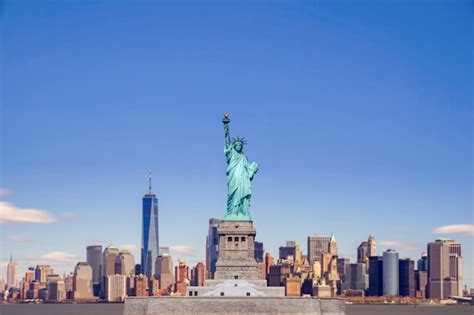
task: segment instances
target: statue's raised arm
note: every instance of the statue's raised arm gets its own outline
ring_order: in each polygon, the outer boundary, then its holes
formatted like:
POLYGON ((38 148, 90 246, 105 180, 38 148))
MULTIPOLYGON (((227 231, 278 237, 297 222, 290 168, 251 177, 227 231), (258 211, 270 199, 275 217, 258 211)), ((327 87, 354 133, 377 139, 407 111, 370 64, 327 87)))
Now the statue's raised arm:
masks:
POLYGON ((231 144, 229 127, 230 117, 228 113, 225 113, 222 122, 223 120, 225 135, 226 148, 229 148, 231 144))

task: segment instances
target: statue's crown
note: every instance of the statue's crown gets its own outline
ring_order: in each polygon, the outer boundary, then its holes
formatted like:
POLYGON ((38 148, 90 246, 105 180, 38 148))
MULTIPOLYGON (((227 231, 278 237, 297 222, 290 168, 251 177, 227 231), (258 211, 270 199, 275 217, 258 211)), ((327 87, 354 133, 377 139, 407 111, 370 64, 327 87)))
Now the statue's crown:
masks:
POLYGON ((247 144, 247 140, 243 137, 242 138, 238 137, 237 138, 233 138, 233 139, 232 143, 234 144, 238 142, 239 142, 243 145, 246 145, 247 144))

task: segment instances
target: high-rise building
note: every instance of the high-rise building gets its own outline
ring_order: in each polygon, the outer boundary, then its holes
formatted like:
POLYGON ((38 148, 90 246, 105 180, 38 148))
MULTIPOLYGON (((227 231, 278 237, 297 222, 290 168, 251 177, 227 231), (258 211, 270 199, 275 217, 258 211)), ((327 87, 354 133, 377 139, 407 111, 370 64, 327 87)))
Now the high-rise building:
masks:
POLYGON ((427 271, 417 270, 415 272, 415 280, 416 284, 417 296, 418 296, 423 299, 427 298, 427 290, 428 278, 427 271))
POLYGON ((342 282, 343 291, 350 290, 359 290, 364 291, 368 288, 369 284, 368 274, 367 274, 365 265, 362 263, 351 263, 346 267, 345 276, 345 280, 343 284, 342 282))
POLYGON ((116 258, 115 263, 115 274, 119 274, 127 276, 133 276, 135 272, 135 261, 133 255, 127 250, 122 250, 116 258))
POLYGON ((268 283, 268 276, 270 272, 270 267, 273 265, 274 261, 273 257, 269 252, 265 253, 265 277, 267 280, 268 283))
POLYGON ((76 300, 91 300, 93 297, 93 270, 89 263, 85 262, 78 262, 75 267, 74 271, 73 290, 73 298, 76 300))
POLYGON ((255 241, 254 244, 254 256, 255 260, 259 263, 263 262, 264 256, 264 249, 263 244, 264 243, 255 241))
POLYGON ((369 284, 368 295, 373 296, 383 296, 383 257, 379 256, 369 256, 369 284))
POLYGON ((151 170, 149 176, 149 188, 148 193, 144 195, 143 199, 142 220, 142 235, 141 258, 141 273, 150 278, 156 273, 153 270, 154 264, 159 254, 159 232, 158 225, 159 227, 158 212, 158 198, 151 191, 151 170))
POLYGON ((111 275, 115 275, 115 261, 119 253, 119 249, 112 245, 108 245, 103 252, 102 267, 102 282, 101 287, 102 297, 106 297, 107 292, 105 286, 106 288, 107 277, 111 275))
POLYGON ((296 243, 293 241, 286 241, 286 245, 284 246, 280 246, 279 249, 279 259, 281 260, 286 259, 284 260, 291 259, 289 260, 295 260, 296 254, 296 243))
POLYGON ((102 252, 102 245, 92 245, 87 247, 87 263, 91 266, 93 274, 93 279, 92 277, 94 295, 97 296, 99 295, 101 279, 103 270, 103 266, 102 261, 103 257, 102 252))
POLYGON ((333 234, 329 237, 323 236, 308 236, 308 258, 311 265, 312 265, 314 261, 322 261, 322 257, 323 253, 329 253, 333 255, 333 256, 337 256, 337 243, 335 238, 333 234))
POLYGON ((392 249, 389 249, 383 253, 383 295, 390 296, 399 296, 399 256, 398 252, 392 249))
POLYGON ((126 295, 126 276, 122 275, 109 275, 105 277, 105 297, 108 302, 121 302, 125 299, 126 295))
POLYGON ((406 296, 415 297, 416 295, 415 273, 414 270, 414 261, 408 258, 404 259, 399 259, 399 296, 406 296))
POLYGON ((36 280, 41 284, 46 284, 47 280, 47 276, 53 273, 53 272, 50 266, 48 265, 37 265, 35 269, 35 280, 36 280))
POLYGON ((368 240, 361 243, 357 249, 357 261, 361 263, 366 261, 365 260, 364 258, 372 257, 370 256, 376 256, 376 242, 374 237, 370 235, 369 234, 368 240))
POLYGON ((173 264, 171 256, 168 254, 163 254, 158 256, 156 260, 156 272, 158 277, 160 289, 165 290, 169 295, 173 290, 174 279, 173 274, 173 264))
POLYGON ((62 301, 66 298, 66 294, 64 281, 59 275, 55 275, 51 274, 47 276, 47 300, 51 302, 60 302, 62 301))
POLYGON ((110 245, 104 250, 103 255, 103 276, 106 277, 110 275, 114 275, 115 273, 115 262, 119 254, 119 249, 113 245, 110 245))
POLYGON ((216 269, 216 264, 218 255, 218 251, 219 237, 217 230, 218 226, 222 223, 222 219, 212 218, 208 220, 209 222, 208 234, 206 240, 206 266, 210 276, 212 279, 216 269))
MULTIPOLYGON (((23 281, 22 286, 20 299, 27 299, 27 292, 29 289, 30 284, 34 279, 34 269, 33 267, 29 267, 27 272, 25 272, 24 280, 23 281)), ((0 291, 4 289, 5 288, 0 285, 0 291)))
POLYGON ((7 266, 7 290, 11 288, 16 286, 16 278, 15 280, 16 267, 15 263, 13 261, 12 255, 10 255, 10 260, 7 266))
POLYGON ((339 275, 340 279, 340 280, 337 284, 337 290, 338 294, 342 294, 342 283, 346 282, 345 281, 345 277, 346 265, 347 267, 350 263, 350 259, 348 258, 344 258, 340 257, 342 258, 337 258, 337 271, 339 275))
POLYGON ((428 271, 428 257, 426 252, 424 252, 421 254, 421 258, 417 261, 417 270, 422 271, 428 271))
MULTIPOLYGON (((64 276, 64 280, 66 295, 66 299, 72 300, 73 299, 74 285, 74 274, 72 273, 69 274, 64 276)), ((99 288, 100 290, 100 287, 99 288)))
POLYGON ((134 287, 134 296, 148 296, 148 279, 145 275, 141 274, 140 275, 134 276, 133 275, 134 287))
POLYGON ((206 279, 206 268, 204 264, 205 263, 200 262, 199 261, 193 269, 193 278, 192 276, 193 284, 191 285, 196 286, 203 286, 206 279))
POLYGON ((435 299, 447 299, 451 296, 458 296, 462 294, 463 277, 461 244, 451 239, 439 239, 434 242, 430 242, 427 247, 428 251, 428 298, 435 299))
POLYGON ((178 266, 175 267, 175 292, 184 296, 186 293, 187 288, 190 284, 189 277, 189 269, 188 265, 184 262, 180 260, 178 266))

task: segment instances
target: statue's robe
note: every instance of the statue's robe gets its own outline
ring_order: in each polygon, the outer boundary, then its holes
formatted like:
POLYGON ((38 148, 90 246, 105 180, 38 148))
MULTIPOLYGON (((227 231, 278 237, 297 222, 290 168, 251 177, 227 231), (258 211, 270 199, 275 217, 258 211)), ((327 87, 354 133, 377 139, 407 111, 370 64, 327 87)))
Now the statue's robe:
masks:
POLYGON ((248 210, 250 205, 251 191, 251 185, 250 183, 257 170, 257 167, 255 163, 249 164, 248 160, 243 152, 237 152, 232 145, 230 145, 225 147, 224 151, 227 161, 228 166, 226 170, 228 191, 227 208, 226 217, 241 217, 244 219, 250 219, 249 211, 248 210))

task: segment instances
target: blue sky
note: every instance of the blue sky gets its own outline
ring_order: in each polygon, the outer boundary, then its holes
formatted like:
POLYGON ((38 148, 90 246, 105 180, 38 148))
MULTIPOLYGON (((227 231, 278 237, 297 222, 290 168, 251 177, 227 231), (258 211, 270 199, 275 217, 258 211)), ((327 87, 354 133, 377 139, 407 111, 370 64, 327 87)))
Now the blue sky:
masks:
POLYGON ((473 4, 468 1, 238 1, 217 2, 195 1, 4 1, 0 4, 2 29, 1 96, 1 203, 4 213, 15 213, 19 218, 1 221, 3 263, 12 251, 22 267, 41 261, 51 262, 57 270, 72 270, 75 261, 85 258, 86 244, 112 244, 135 251, 140 243, 141 198, 147 189, 147 169, 153 169, 153 191, 159 196, 161 245, 174 247, 174 256, 193 263, 204 259, 207 219, 225 214, 226 190, 223 126, 221 121, 224 111, 231 114, 231 134, 248 138, 246 151, 250 160, 261 164, 254 181, 251 211, 260 241, 273 255, 286 240, 295 240, 306 250, 306 236, 335 234, 341 256, 355 258, 356 248, 371 232, 379 243, 378 254, 390 246, 399 250, 402 257, 418 258, 428 242, 442 236, 462 241, 466 281, 473 287, 473 128, 472 90, 473 4), (19 222, 24 209, 43 210, 26 214, 30 222, 35 215, 50 223, 19 222), (451 225, 468 225, 443 229, 446 233, 433 233, 436 228, 451 225))

